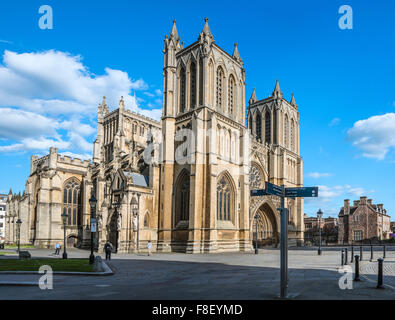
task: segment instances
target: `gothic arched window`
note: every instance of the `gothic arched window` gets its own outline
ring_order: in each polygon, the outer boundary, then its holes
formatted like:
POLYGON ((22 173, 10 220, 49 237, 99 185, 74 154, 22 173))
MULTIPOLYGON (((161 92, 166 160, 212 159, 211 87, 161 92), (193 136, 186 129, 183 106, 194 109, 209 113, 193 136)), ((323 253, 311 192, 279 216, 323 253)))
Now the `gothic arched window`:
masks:
POLYGON ((271 116, 269 112, 270 111, 267 111, 265 117, 265 142, 270 143, 271 143, 271 116))
POLYGON ((195 107, 196 105, 196 65, 193 61, 190 66, 190 83, 189 87, 190 93, 190 107, 195 107))
POLYGON ((228 93, 228 110, 229 114, 233 114, 234 110, 235 92, 235 81, 233 76, 232 74, 229 78, 228 93))
POLYGON ((292 118, 291 123, 290 134, 291 146, 291 150, 294 151, 295 149, 295 128, 294 121, 292 118))
POLYGON ((176 217, 175 222, 176 224, 181 221, 185 221, 189 220, 189 212, 190 190, 190 175, 185 169, 180 175, 177 185, 176 195, 176 217))
POLYGON ((284 143, 285 147, 288 147, 289 145, 289 136, 288 138, 289 132, 289 124, 288 117, 289 116, 285 115, 284 126, 284 143))
POLYGON ((223 108, 223 81, 224 75, 223 71, 221 67, 218 67, 217 71, 216 88, 216 101, 217 107, 223 108))
POLYGON ((209 99, 208 99, 210 104, 213 106, 214 104, 214 67, 212 60, 210 58, 209 65, 209 99))
POLYGON ((217 185, 217 220, 224 221, 231 221, 233 214, 233 202, 234 194, 232 186, 230 181, 228 177, 224 175, 219 178, 217 185))
POLYGON ((258 112, 256 116, 256 138, 257 138, 261 139, 262 135, 262 131, 261 116, 259 112, 258 112))
POLYGON ((77 179, 73 178, 65 182, 63 189, 63 213, 68 214, 68 226, 76 226, 81 224, 80 217, 80 209, 81 205, 80 192, 80 184, 77 179))
POLYGON ((184 112, 185 110, 185 106, 186 94, 185 89, 186 91, 186 77, 184 68, 182 68, 180 74, 180 112, 184 112))
POLYGON ((199 104, 202 105, 203 105, 203 65, 202 58, 200 58, 199 61, 199 104))
POLYGON ((259 169, 258 169, 256 165, 252 165, 250 168, 250 177, 249 175, 250 188, 252 188, 256 189, 261 187, 262 183, 262 177, 259 169))

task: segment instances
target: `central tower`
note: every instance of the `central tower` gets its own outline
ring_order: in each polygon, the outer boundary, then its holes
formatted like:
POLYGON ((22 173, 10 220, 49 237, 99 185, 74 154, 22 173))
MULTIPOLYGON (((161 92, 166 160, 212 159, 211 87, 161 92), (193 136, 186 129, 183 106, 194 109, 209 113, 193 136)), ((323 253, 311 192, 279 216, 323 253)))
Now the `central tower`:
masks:
POLYGON ((248 172, 249 140, 248 131, 245 126, 245 71, 236 43, 232 56, 216 45, 206 17, 204 27, 196 42, 184 48, 184 43, 180 41, 175 20, 169 37, 165 37, 164 43, 163 96, 163 108, 162 125, 163 143, 160 182, 159 236, 158 251, 177 251, 193 253, 204 252, 248 250, 252 247, 249 240, 249 189, 248 172))

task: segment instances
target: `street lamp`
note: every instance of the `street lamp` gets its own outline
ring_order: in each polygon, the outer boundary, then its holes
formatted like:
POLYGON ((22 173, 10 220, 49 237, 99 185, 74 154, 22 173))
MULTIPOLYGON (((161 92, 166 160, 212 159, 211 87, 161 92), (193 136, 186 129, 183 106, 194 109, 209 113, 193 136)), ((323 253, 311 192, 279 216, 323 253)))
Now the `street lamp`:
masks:
POLYGON ((254 217, 255 221, 256 232, 255 233, 255 254, 258 254, 258 222, 259 216, 257 213, 254 217))
POLYGON ((94 259, 95 259, 93 252, 93 236, 96 231, 96 209, 97 200, 94 196, 92 192, 92 195, 90 199, 89 200, 91 211, 91 253, 89 257, 89 263, 92 264, 94 263, 94 259))
POLYGON ((323 213, 320 208, 319 211, 317 213, 319 229, 319 242, 318 255, 321 255, 321 220, 323 213))
POLYGON ((67 259, 66 244, 66 225, 68 217, 68 213, 67 215, 66 211, 65 209, 62 215, 61 215, 63 223, 64 231, 64 249, 62 258, 65 259, 67 259))
POLYGON ((16 215, 15 213, 11 215, 12 219, 12 242, 15 243, 15 223, 14 225, 16 215))
POLYGON ((18 247, 18 251, 17 251, 19 255, 20 249, 20 227, 22 222, 20 218, 18 218, 16 222, 17 226, 17 231, 18 247))

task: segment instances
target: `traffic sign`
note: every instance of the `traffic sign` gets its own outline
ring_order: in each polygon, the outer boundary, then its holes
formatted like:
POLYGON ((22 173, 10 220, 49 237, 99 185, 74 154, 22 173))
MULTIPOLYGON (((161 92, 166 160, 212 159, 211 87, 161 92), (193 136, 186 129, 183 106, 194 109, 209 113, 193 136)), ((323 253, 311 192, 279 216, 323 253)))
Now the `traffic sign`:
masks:
POLYGON ((274 184, 270 183, 271 182, 266 182, 266 192, 269 194, 279 196, 283 196, 283 188, 274 184))
POLYGON ((285 197, 318 197, 318 187, 300 187, 298 188, 285 188, 285 197))
POLYGON ((268 195, 268 194, 265 189, 254 189, 256 190, 251 190, 250 195, 253 196, 261 196, 268 195))

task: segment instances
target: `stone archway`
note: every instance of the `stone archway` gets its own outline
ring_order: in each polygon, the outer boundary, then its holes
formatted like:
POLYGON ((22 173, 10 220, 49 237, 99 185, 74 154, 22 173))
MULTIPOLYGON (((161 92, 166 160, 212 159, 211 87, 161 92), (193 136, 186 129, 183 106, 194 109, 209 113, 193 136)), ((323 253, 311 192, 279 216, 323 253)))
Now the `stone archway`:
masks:
POLYGON ((255 217, 257 213, 259 217, 257 222, 258 224, 258 237, 257 235, 258 243, 258 247, 269 245, 277 245, 279 242, 279 227, 278 218, 274 209, 268 202, 263 202, 252 217, 251 237, 254 247, 256 240, 256 221, 255 217))
POLYGON ((118 221, 119 217, 118 212, 117 210, 114 210, 107 226, 108 230, 108 238, 107 240, 111 243, 113 248, 113 252, 117 253, 118 249, 119 235, 118 221))

